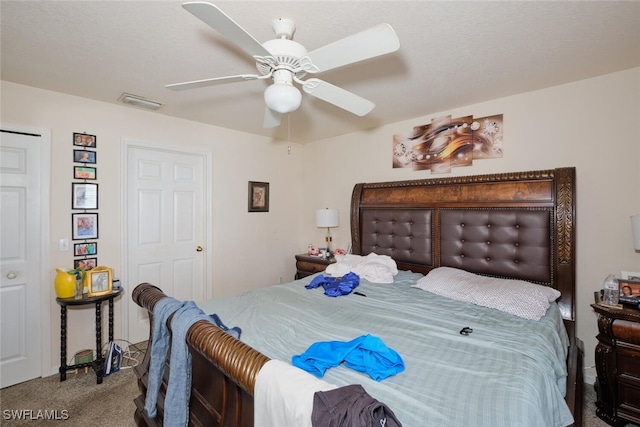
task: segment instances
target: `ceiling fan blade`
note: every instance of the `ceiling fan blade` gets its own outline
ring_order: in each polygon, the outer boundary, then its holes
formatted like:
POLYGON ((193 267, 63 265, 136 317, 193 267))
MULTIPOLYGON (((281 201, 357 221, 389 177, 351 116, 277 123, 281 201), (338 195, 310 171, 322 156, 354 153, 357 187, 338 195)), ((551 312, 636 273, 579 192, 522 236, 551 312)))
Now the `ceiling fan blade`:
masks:
POLYGON ((210 3, 198 1, 199 2, 186 2, 181 6, 188 11, 215 30, 244 50, 252 56, 272 56, 262 45, 262 44, 216 6, 210 3))
POLYGON ((265 112, 263 124, 263 128, 267 129, 276 127, 280 125, 282 117, 282 113, 280 113, 270 109, 269 107, 265 107, 265 112))
POLYGON ((303 90, 309 94, 359 116, 363 116, 372 111, 375 106, 374 103, 353 93, 321 80, 314 78, 304 81, 302 86, 303 90))
POLYGON ((166 85, 165 88, 177 91, 185 90, 204 87, 225 84, 243 81, 267 78, 269 76, 262 76, 247 74, 242 75, 230 76, 225 77, 206 79, 179 83, 166 85))
POLYGON ((389 24, 382 23, 363 31, 339 40, 312 51, 305 57, 301 59, 303 69, 308 72, 313 73, 321 72, 382 55, 393 52, 399 49, 399 40, 394 30, 389 24))

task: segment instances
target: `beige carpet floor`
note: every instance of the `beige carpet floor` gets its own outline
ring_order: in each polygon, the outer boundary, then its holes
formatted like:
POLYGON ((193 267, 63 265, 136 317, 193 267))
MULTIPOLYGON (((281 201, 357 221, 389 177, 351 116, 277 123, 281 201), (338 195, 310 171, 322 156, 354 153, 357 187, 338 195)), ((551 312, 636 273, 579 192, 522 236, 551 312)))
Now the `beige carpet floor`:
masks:
POLYGON ((5 388, 0 390, 0 426, 41 426, 58 425, 68 427, 86 427, 91 426, 112 427, 122 427, 135 426, 133 419, 135 408, 133 399, 139 395, 136 378, 130 366, 142 361, 146 347, 146 342, 125 347, 119 342, 126 354, 127 348, 132 359, 123 359, 121 370, 104 378, 102 384, 97 384, 94 370, 67 371, 67 380, 61 382, 58 374, 36 379, 5 388))
MULTIPOLYGON (((32 380, 0 390, 0 406, 2 415, 0 425, 5 426, 40 426, 56 424, 66 427, 81 427, 97 425, 103 427, 123 427, 134 426, 133 416, 135 409, 133 399, 139 395, 135 376, 130 368, 125 368, 103 379, 103 383, 98 385, 93 371, 68 372, 66 381, 60 383, 58 375, 32 380), (44 411, 57 417, 66 419, 44 419, 44 411), (24 419, 17 419, 15 414, 21 414, 24 419)), ((584 388, 583 427, 604 427, 608 425, 595 416, 595 405, 596 395, 592 385, 585 384, 584 388)), ((132 353, 137 350, 135 359, 141 361, 146 349, 146 343, 129 346, 132 353)))

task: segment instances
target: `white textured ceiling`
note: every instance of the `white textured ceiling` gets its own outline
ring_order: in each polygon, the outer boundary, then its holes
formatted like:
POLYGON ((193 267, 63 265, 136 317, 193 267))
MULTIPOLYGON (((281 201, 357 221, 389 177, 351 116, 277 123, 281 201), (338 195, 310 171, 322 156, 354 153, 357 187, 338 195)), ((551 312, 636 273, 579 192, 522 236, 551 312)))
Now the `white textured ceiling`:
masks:
POLYGON ((293 38, 309 51, 382 22, 390 23, 400 38, 399 52, 322 73, 316 76, 373 101, 377 106, 368 116, 358 117, 303 93, 303 105, 276 129, 262 129, 265 81, 249 81, 179 92, 164 89, 165 84, 232 75, 257 73, 253 59, 182 8, 178 1, 0 1, 1 75, 3 80, 112 103, 125 91, 164 103, 156 113, 173 116, 279 139, 307 142, 431 114, 466 105, 640 66, 640 2, 636 1, 513 1, 509 2, 461 1, 213 1, 260 42, 272 39, 271 20, 281 17, 294 19, 297 29, 293 38))

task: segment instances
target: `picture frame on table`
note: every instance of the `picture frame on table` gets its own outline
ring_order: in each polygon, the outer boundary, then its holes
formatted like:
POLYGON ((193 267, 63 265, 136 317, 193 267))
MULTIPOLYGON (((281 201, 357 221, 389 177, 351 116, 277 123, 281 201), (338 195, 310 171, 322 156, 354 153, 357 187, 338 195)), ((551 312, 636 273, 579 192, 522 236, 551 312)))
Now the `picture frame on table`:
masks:
POLYGON ((96 167, 82 166, 74 166, 73 179, 93 180, 97 180, 97 172, 96 167))
POLYGON ((91 256, 97 254, 97 242, 88 242, 84 243, 74 243, 74 256, 91 256))
POLYGON ((98 213, 72 213, 72 240, 76 240, 97 239, 99 230, 98 225, 98 213))
POLYGON ((249 181, 248 186, 248 212, 269 212, 269 183, 265 182, 259 182, 249 181))
POLYGON ((73 146, 79 146, 95 148, 97 143, 97 138, 95 135, 91 135, 83 133, 73 133, 73 146))
POLYGON ((629 280, 640 281, 640 272, 621 271, 621 278, 624 279, 629 280))
POLYGON ((73 149, 73 158, 75 163, 96 164, 96 156, 97 156, 95 151, 85 150, 79 150, 73 149))
POLYGON ((93 258, 88 258, 78 259, 74 260, 74 269, 81 269, 87 271, 92 269, 96 267, 97 265, 97 258, 95 257, 93 258))
POLYGON ((104 266, 96 266, 96 267, 86 272, 86 283, 88 286, 88 297, 105 295, 112 292, 112 269, 104 266))
POLYGON ((87 210, 98 209, 98 184, 94 183, 72 183, 72 209, 83 209, 87 210))
POLYGON ((618 279, 619 289, 620 292, 619 297, 621 304, 631 304, 637 306, 640 304, 640 280, 618 279))

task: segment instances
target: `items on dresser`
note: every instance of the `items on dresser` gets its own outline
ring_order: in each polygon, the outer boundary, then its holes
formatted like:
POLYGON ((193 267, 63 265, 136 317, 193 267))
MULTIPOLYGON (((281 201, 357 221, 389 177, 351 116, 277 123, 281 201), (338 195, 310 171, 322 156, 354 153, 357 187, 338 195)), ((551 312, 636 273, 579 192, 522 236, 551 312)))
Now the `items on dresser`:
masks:
POLYGON ((619 300, 620 292, 618 282, 614 274, 609 274, 605 279, 603 285, 603 296, 602 301, 606 304, 614 306, 618 304, 619 300))
POLYGON ((640 308, 640 281, 623 278, 617 280, 619 285, 619 303, 640 308))

